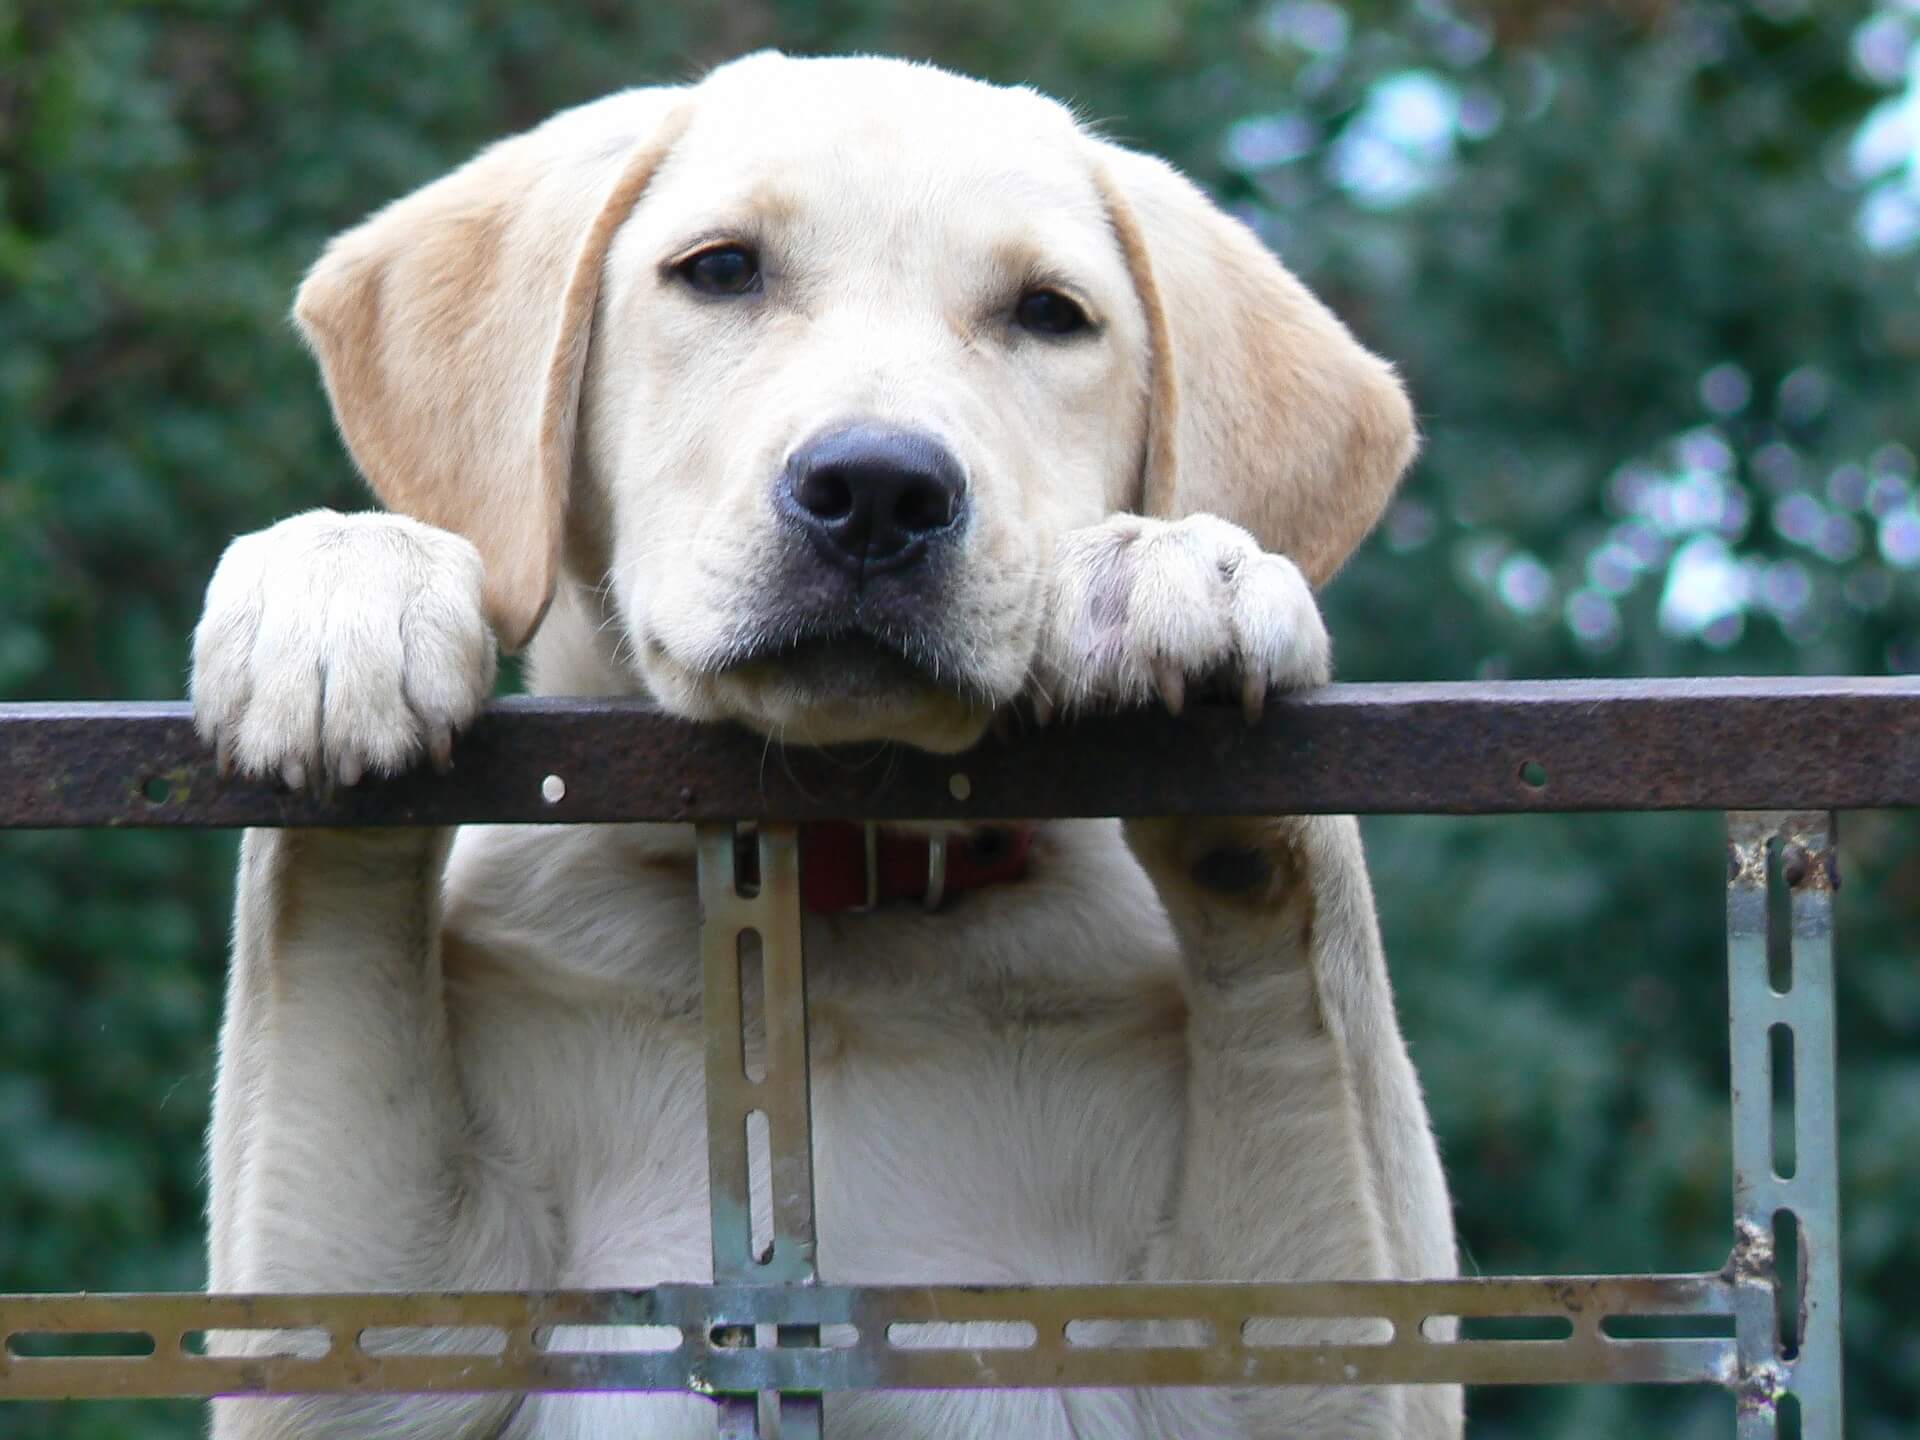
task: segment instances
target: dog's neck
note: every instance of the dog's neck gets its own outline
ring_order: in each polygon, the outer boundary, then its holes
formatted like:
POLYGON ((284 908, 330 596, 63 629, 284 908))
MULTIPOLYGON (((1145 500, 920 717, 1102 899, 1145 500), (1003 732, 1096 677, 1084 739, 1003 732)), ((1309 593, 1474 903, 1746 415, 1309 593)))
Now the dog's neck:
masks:
MULTIPOLYGON (((899 902, 915 902, 933 912, 955 894, 1018 881, 1028 872, 1034 825, 859 824, 848 822, 817 822, 801 826, 802 901, 815 914, 857 913, 899 902)), ((604 604, 605 588, 562 580, 546 621, 529 649, 525 676, 534 695, 645 696, 645 686, 617 654, 619 626, 604 604)), ((757 872, 757 852, 744 829, 739 861, 743 874, 757 872)))
MULTIPOLYGON (((941 826, 930 833, 870 823, 830 821, 804 823, 799 830, 801 900, 811 914, 838 914, 874 910, 894 902, 916 902, 928 912, 936 911, 958 893, 1018 882, 1028 871, 1034 832, 1032 825, 981 825, 953 833, 941 826)), ((742 829, 736 860, 738 872, 752 884, 757 878, 759 857, 750 832, 742 829)))

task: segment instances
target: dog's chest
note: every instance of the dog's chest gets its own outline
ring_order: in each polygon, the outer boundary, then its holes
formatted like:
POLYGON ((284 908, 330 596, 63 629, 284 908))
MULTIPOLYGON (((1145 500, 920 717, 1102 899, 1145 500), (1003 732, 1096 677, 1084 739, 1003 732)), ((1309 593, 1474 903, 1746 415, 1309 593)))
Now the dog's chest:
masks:
MULTIPOLYGON (((1184 1105, 1185 1021, 1164 914, 1112 823, 1055 826, 1041 838, 1026 882, 968 897, 936 917, 905 907, 871 915, 813 918, 807 926, 819 1253, 823 1279, 857 1282, 1096 1281, 1124 1276, 1168 1200, 1184 1105)), ((525 1203, 555 1217, 556 1284, 632 1286, 709 1276, 703 1038, 699 1022, 697 914, 689 876, 623 859, 619 834, 576 834, 532 845, 520 831, 464 835, 453 868, 451 907, 466 949, 494 957, 450 976, 449 1000, 467 1095, 481 1134, 522 1178, 525 1203)))
MULTIPOLYGON (((1164 986, 1146 986, 1096 1002, 998 1015, 836 998, 815 1005, 812 1086, 821 1277, 846 1283, 1092 1281, 1125 1276, 1168 1197, 1183 1100, 1184 1041, 1164 986)), ((702 1034, 696 1020, 633 1007, 562 1004, 521 995, 467 998, 459 1031, 470 1097, 484 1133, 505 1145, 533 1203, 550 1210, 558 1222, 557 1286, 633 1286, 710 1277, 702 1034)), ((763 1177, 754 1197, 763 1234, 770 1208, 763 1177)))
MULTIPOLYGON (((819 1254, 822 1279, 846 1283, 1089 1283, 1130 1277, 1171 1198, 1185 1108, 1185 1019, 1165 917, 1112 827, 1084 826, 1056 840, 1031 884, 968 899, 946 916, 880 915, 811 922, 807 933, 819 1254)), ((635 885, 625 869, 617 903, 584 903, 566 889, 594 858, 578 840, 544 875, 531 851, 458 888, 468 934, 517 930, 529 947, 562 946, 576 968, 606 979, 589 996, 544 987, 521 965, 456 984, 451 997, 466 1089, 483 1131, 514 1155, 528 1208, 553 1217, 555 1286, 630 1287, 710 1278, 703 1036, 698 1016, 696 911, 685 891, 635 885), (677 1001, 621 999, 631 975, 663 976, 683 965, 677 1001)), ((1119 1397, 1028 1392, 831 1396, 828 1431, 839 1436, 956 1440, 980 1435, 1136 1437, 1154 1433, 1119 1397)), ((597 1440, 601 1436, 712 1437, 715 1417, 706 1402, 683 1396, 540 1396, 522 1409, 508 1440, 597 1440)), ((763 1235, 771 1212, 763 1182, 754 1196, 763 1235)), ((568 1341, 586 1349, 621 1337, 580 1333, 568 1341)))

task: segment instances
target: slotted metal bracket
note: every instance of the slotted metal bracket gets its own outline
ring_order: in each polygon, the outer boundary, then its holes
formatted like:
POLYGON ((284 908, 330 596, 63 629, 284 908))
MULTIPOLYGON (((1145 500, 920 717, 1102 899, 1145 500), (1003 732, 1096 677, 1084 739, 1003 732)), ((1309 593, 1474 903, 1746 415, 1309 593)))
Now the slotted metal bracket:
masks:
POLYGON ((1772 1440, 1781 1433, 1782 1408, 1797 1407, 1802 1440, 1839 1440, 1842 1435, 1841 1314, 1833 956, 1833 897, 1839 883, 1834 818, 1825 813, 1734 813, 1729 815, 1728 923, 1735 1244, 1728 1272, 1734 1288, 1737 1369, 1729 1381, 1736 1397, 1738 1440, 1772 1440))
MULTIPOLYGON (((813 1286, 817 1276, 805 979, 802 949, 798 837, 794 826, 698 826, 712 1262, 715 1285, 813 1286), (770 1241, 763 1247, 755 1245, 755 1206, 760 1195, 770 1219, 770 1241), (768 1153, 756 1156, 755 1117, 764 1123, 768 1153), (742 849, 754 854, 753 874, 743 874, 742 849), (750 967, 746 951, 757 942, 759 964, 750 967)), ((820 1440, 822 1403, 819 1394, 772 1391, 720 1396, 722 1440, 758 1440, 765 1428, 785 1440, 820 1440)), ((818 1348, 818 1326, 773 1326, 776 1345, 818 1348)), ((765 1339, 752 1324, 721 1327, 715 1342, 751 1349, 765 1339)))
POLYGON ((716 1397, 723 1436, 818 1440, 824 1393, 876 1389, 1412 1383, 1716 1383, 1734 1394, 1741 1440, 1775 1440, 1785 1408, 1797 1407, 1805 1440, 1841 1436, 1832 966, 1833 825, 1823 814, 1730 815, 1728 899, 1736 1229, 1730 1264, 1718 1274, 1267 1284, 855 1287, 818 1284, 797 841, 791 826, 699 828, 714 1283, 643 1290, 514 1294, 0 1296, 0 1399, 370 1392, 682 1390, 716 1397), (1285 1317, 1383 1320, 1384 1335, 1368 1344, 1263 1343, 1262 1325, 1285 1317), (304 1332, 325 1344, 243 1357, 204 1354, 190 1337, 211 1329, 304 1332), (669 1338, 625 1352, 572 1353, 549 1346, 557 1326, 638 1325, 669 1338), (1121 1346, 1098 1337, 1115 1319, 1204 1330, 1204 1345, 1121 1346), (465 1343, 402 1353, 368 1346, 367 1333, 395 1327, 461 1333, 465 1343), (1427 1316, 1481 1321, 1481 1333, 1442 1343, 1427 1337, 1427 1316), (914 1338, 933 1323, 960 1332, 941 1345, 914 1338), (118 1355, 87 1355, 74 1342, 127 1345, 118 1355), (967 1337, 972 1325, 999 1327, 990 1348, 967 1337), (765 1116, 765 1154, 753 1145, 753 1116, 765 1116), (1786 1217, 1791 1217, 1794 1259, 1783 1267, 1786 1217), (1527 1323, 1549 1318, 1564 1327, 1553 1338, 1527 1323), (1005 1347, 1006 1327, 1026 1327, 1026 1342, 1005 1347))

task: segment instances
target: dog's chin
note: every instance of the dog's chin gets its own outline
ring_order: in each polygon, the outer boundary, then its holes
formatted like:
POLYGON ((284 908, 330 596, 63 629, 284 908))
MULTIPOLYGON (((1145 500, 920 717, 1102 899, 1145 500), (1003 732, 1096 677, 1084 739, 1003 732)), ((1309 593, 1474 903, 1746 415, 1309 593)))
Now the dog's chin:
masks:
POLYGON ((786 743, 816 746, 882 741, 895 742, 938 753, 961 752, 978 742, 992 721, 993 704, 944 685, 927 668, 864 636, 850 635, 804 642, 769 654, 741 658, 699 675, 693 688, 703 703, 690 708, 692 718, 727 718, 786 743))

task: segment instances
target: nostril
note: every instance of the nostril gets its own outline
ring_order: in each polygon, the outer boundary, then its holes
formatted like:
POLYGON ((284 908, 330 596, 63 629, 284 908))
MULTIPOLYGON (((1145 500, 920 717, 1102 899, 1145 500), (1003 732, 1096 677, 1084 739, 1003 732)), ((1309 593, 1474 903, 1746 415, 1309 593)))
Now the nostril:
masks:
POLYGON ((954 491, 933 482, 925 482, 906 485, 897 502, 895 512, 896 522, 903 530, 930 531, 946 527, 954 522, 957 496, 954 491))
POLYGON ((833 522, 845 520, 851 515, 855 504, 853 488, 847 477, 839 470, 824 470, 815 472, 807 477, 799 498, 809 513, 824 521, 833 522))

